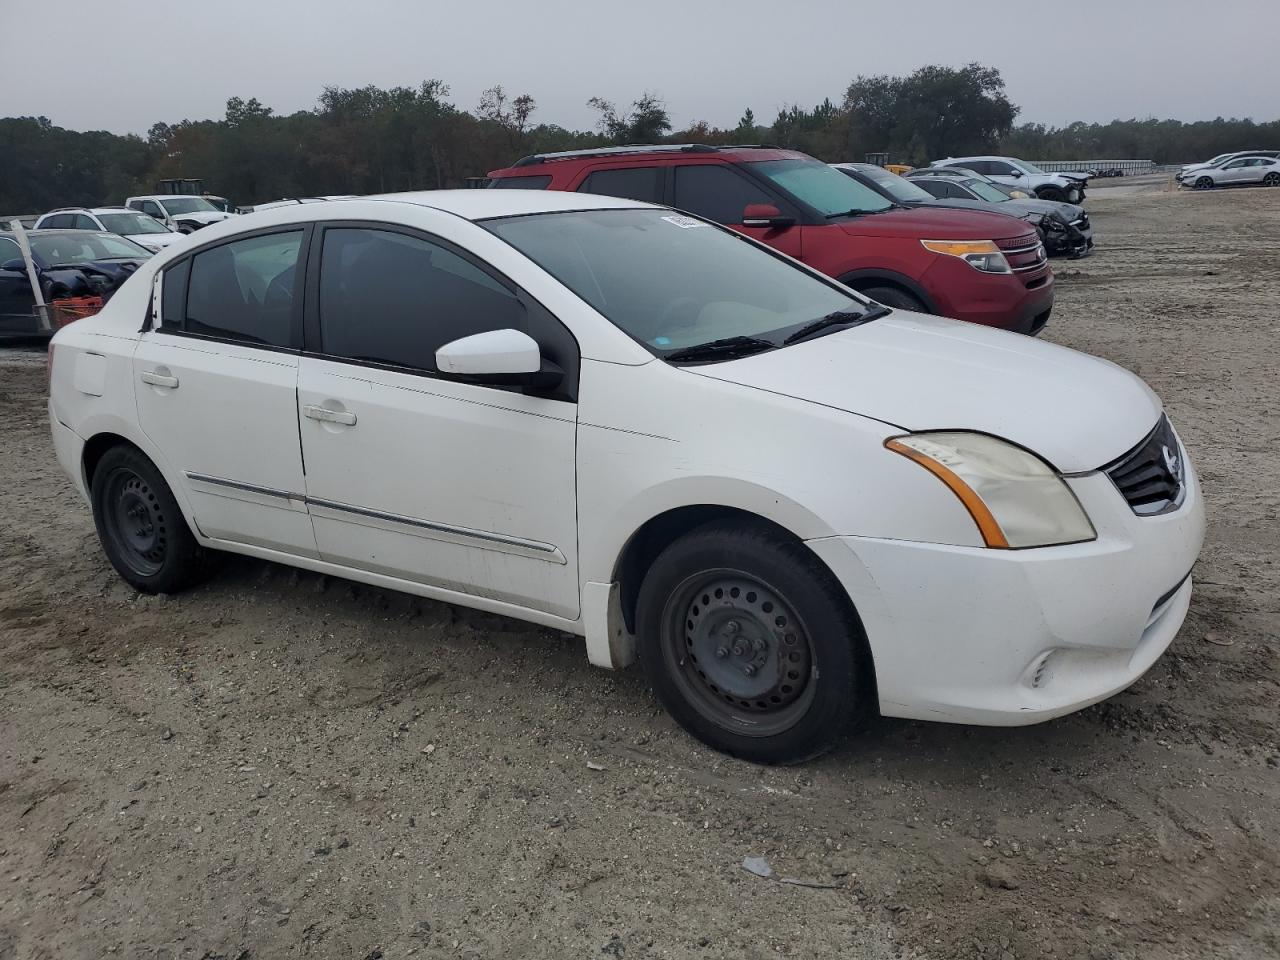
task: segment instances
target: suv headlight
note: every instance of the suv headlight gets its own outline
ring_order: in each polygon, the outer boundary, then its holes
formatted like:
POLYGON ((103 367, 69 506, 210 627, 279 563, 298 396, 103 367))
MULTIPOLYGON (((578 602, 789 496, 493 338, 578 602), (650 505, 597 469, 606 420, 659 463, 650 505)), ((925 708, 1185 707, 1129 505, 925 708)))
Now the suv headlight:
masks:
POLYGON ((970 432, 950 431, 913 434, 886 439, 885 446, 928 469, 954 493, 976 522, 987 548, 1010 549, 1067 544, 1096 539, 1096 532, 1077 499, 1060 475, 1041 459, 1023 448, 988 435, 970 432))
POLYGON ((1008 261, 993 241, 959 241, 921 240, 922 245, 932 252, 955 257, 966 261, 971 267, 981 272, 1000 274, 1007 274, 1012 272, 1008 261))

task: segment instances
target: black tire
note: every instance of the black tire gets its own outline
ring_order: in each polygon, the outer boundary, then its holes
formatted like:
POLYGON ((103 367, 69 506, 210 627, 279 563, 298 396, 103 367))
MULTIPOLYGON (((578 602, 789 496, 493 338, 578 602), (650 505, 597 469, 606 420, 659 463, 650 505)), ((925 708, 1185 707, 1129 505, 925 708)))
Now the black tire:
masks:
POLYGON ((94 472, 91 487, 92 510, 99 539, 110 562, 123 579, 136 589, 145 593, 173 593, 195 584, 207 575, 212 565, 212 552, 201 547, 191 532, 169 487, 155 465, 136 448, 121 444, 103 454, 94 472))
POLYGON ((641 585, 637 606, 638 656, 658 699, 685 730, 717 751, 760 763, 798 763, 832 749, 874 708, 874 685, 864 631, 842 588, 818 558, 801 543, 766 526, 739 522, 717 522, 698 528, 670 545, 654 560, 641 585))
POLYGON ((1039 199, 1060 202, 1066 202, 1066 194, 1060 188, 1052 186, 1046 186, 1037 190, 1036 194, 1039 199))
POLYGON ((1275 172, 1271 172, 1264 177, 1263 184, 1264 186, 1273 187, 1280 187, 1280 173, 1275 172))
POLYGON ((1194 186, 1197 189, 1205 190, 1213 188, 1214 182, 1209 176, 1203 176, 1196 179, 1194 186))
POLYGON ((883 286, 870 286, 859 290, 864 295, 888 307, 923 313, 928 312, 926 306, 913 294, 895 287, 883 286))

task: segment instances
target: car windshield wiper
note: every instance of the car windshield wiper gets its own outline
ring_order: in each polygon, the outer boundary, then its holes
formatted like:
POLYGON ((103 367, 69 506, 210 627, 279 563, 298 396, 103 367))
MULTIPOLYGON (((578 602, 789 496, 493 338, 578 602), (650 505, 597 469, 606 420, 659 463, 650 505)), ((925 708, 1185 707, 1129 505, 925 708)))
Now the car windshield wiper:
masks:
POLYGON ((826 215, 826 219, 830 220, 842 217, 852 217, 882 213, 899 208, 897 204, 891 204, 888 206, 874 210, 855 208, 848 210, 831 213, 826 215))
POLYGON ((778 344, 764 338, 751 336, 732 336, 680 349, 664 355, 663 359, 676 362, 720 359, 722 360, 756 353, 777 348, 778 344))
POLYGON ((879 304, 875 304, 860 312, 850 311, 835 311, 805 325, 786 337, 783 342, 785 346, 810 338, 818 334, 835 328, 862 324, 884 316, 891 312, 889 308, 879 304))

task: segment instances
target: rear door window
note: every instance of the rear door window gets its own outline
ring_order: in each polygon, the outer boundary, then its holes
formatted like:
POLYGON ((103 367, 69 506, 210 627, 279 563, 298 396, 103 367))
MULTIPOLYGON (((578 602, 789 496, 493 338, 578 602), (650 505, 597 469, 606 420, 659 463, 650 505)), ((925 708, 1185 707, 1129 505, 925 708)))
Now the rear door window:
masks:
POLYGON ((84 214, 77 214, 73 216, 73 221, 72 228, 82 230, 101 230, 102 228, 95 221, 92 217, 84 214))
POLYGON ((72 227, 73 218, 71 214, 56 214, 45 218, 41 225, 41 229, 68 229, 72 227))
POLYGON ((302 246, 303 230, 252 237, 221 245, 198 253, 191 258, 183 325, 186 332, 257 345, 290 348, 298 345, 294 322, 297 281, 299 254, 302 246))
POLYGON ((329 228, 324 231, 320 265, 318 308, 322 352, 328 356, 436 372, 435 351, 448 342, 474 334, 506 328, 526 329, 526 310, 513 291, 465 258, 440 244, 398 232, 366 228, 329 228))
POLYGON ((722 224, 738 224, 742 222, 745 207, 752 204, 776 204, 775 199, 754 183, 728 166, 717 164, 679 165, 675 170, 674 206, 722 224))
POLYGON ((664 167, 649 166, 597 170, 589 174, 585 181, 577 188, 577 192, 597 194, 658 204, 662 202, 664 167))

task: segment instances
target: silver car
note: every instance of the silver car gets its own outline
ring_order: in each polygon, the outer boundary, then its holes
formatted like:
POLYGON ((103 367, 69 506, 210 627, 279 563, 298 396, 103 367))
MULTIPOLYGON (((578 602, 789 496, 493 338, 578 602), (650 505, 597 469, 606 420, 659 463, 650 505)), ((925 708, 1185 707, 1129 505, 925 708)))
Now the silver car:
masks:
POLYGON ((1280 186, 1280 159, 1276 155, 1260 155, 1232 157, 1210 166, 1181 175, 1179 179, 1181 185, 1198 189, 1211 189, 1218 186, 1257 185, 1280 186))

